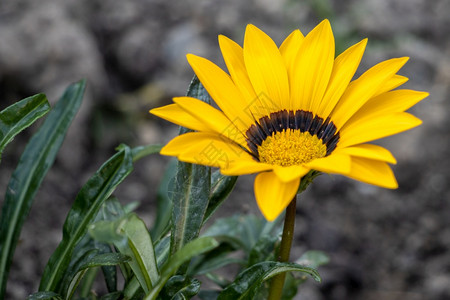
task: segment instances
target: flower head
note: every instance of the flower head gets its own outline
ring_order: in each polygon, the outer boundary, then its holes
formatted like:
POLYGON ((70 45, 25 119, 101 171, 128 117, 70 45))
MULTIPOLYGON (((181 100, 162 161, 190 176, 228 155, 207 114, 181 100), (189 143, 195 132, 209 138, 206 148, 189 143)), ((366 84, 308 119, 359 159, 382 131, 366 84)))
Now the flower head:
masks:
POLYGON ((329 173, 341 174, 357 180, 387 188, 397 188, 397 183, 389 164, 395 164, 396 160, 387 149, 368 142, 405 131, 421 124, 420 120, 405 111, 428 95, 424 92, 394 89, 406 82, 407 78, 396 74, 409 58, 396 58, 381 62, 368 70, 356 79, 352 79, 362 57, 367 41, 366 39, 352 46, 335 58, 334 37, 328 20, 324 20, 305 37, 299 30, 293 31, 279 47, 263 32, 253 25, 247 25, 243 48, 225 36, 219 36, 219 43, 229 74, 208 60, 191 54, 187 55, 188 62, 220 110, 195 98, 185 97, 173 98, 174 104, 154 109, 150 112, 162 118, 196 131, 175 137, 162 149, 161 154, 175 156, 182 161, 218 167, 224 175, 239 175, 257 173, 254 186, 258 206, 267 220, 274 220, 287 206, 298 190, 301 178, 312 170, 329 173))

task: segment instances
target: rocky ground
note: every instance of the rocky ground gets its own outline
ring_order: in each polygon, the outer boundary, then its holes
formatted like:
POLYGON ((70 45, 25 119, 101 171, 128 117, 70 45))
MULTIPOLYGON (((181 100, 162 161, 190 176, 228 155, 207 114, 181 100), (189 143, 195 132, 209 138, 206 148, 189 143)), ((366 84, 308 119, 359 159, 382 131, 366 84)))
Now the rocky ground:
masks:
MULTIPOLYGON (((246 23, 254 23, 279 42, 292 30, 300 27, 305 34, 325 17, 331 20, 339 51, 366 37, 369 43, 359 72, 380 61, 392 57, 407 56, 412 57, 400 73, 410 78, 406 87, 430 92, 430 97, 410 110, 425 122, 420 128, 382 141, 397 157, 398 164, 393 167, 400 185, 397 191, 386 190, 349 180, 341 176, 321 175, 298 202, 298 212, 293 258, 308 249, 323 250, 331 256, 331 263, 319 270, 324 279, 321 285, 311 282, 302 287, 299 299, 450 299, 450 201, 449 121, 446 115, 449 111, 450 55, 450 2, 446 0, 419 0, 271 1, 267 0, 195 1, 134 0, 124 1, 102 0, 35 1, 27 0, 3 0, 0 4, 0 82, 1 108, 32 94, 44 91, 53 104, 67 85, 84 77, 89 81, 83 106, 72 127, 54 166, 49 173, 34 203, 17 248, 8 286, 8 299, 23 299, 37 288, 39 278, 50 255, 60 240, 63 221, 79 188, 122 141, 133 146, 150 143, 164 143, 176 134, 176 127, 147 114, 148 109, 168 103, 172 96, 183 95, 193 74, 184 57, 188 52, 203 56, 222 64, 216 35, 224 34, 241 43, 246 23)), ((154 156, 137 165, 135 173, 124 182, 116 194, 125 202, 137 200, 143 203, 138 212, 150 224, 154 216, 154 187, 159 181, 167 160, 154 156)), ((256 212, 250 176, 240 178, 231 197, 220 210, 219 215, 230 215, 237 211, 256 212)), ((36 128, 31 128, 17 138, 3 154, 0 175, 0 187, 2 195, 27 139, 36 128)))

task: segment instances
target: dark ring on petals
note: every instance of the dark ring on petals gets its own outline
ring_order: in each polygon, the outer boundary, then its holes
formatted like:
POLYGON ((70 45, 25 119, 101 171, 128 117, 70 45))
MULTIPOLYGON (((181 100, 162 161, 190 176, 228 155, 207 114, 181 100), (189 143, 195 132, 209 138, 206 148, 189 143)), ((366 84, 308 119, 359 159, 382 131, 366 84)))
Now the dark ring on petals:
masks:
POLYGON ((336 127, 329 117, 325 120, 318 116, 314 116, 312 112, 301 110, 293 111, 283 110, 269 114, 271 116, 265 116, 256 121, 246 132, 247 144, 252 152, 257 158, 259 157, 258 148, 267 137, 272 135, 275 132, 281 132, 288 129, 296 130, 300 130, 300 132, 309 132, 312 136, 316 135, 327 148, 326 156, 327 155, 331 154, 336 147, 339 140, 340 135, 336 127))

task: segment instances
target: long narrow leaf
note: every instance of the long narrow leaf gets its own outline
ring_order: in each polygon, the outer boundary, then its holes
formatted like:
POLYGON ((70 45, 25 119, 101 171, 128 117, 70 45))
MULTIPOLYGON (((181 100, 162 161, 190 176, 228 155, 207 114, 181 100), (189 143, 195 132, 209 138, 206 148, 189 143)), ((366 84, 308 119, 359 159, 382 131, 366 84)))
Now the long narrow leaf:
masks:
POLYGON ((68 128, 80 106, 85 86, 85 81, 83 80, 68 87, 43 124, 27 145, 22 155, 18 165, 12 176, 7 188, 0 224, 0 299, 3 299, 6 288, 6 283, 10 266, 17 241, 23 224, 29 212, 33 198, 46 174, 53 163, 57 153, 62 143, 68 128))
POLYGON ((234 249, 233 247, 226 243, 222 243, 219 247, 205 254, 194 259, 189 266, 188 273, 190 276, 206 274, 224 266, 231 264, 240 264, 245 266, 246 260, 239 258, 233 257, 229 255, 234 249))
POLYGON ((124 297, 124 299, 128 300, 129 299, 142 299, 143 295, 143 291, 141 287, 139 282, 136 277, 132 277, 127 283, 123 291, 124 297))
POLYGON ((317 281, 322 281, 316 270, 293 263, 286 263, 270 261, 266 261, 252 266, 239 274, 235 281, 222 291, 217 300, 223 300, 232 299, 236 300, 245 299, 254 299, 262 283, 267 280, 278 274, 285 272, 298 271, 309 275, 317 281))
POLYGON ((153 245, 150 235, 144 222, 134 214, 132 214, 127 218, 128 222, 122 225, 122 229, 127 239, 126 247, 118 248, 122 253, 130 255, 133 259, 130 263, 131 267, 141 284, 141 285, 146 293, 155 284, 159 277, 153 245), (142 278, 145 278, 145 286, 143 281, 142 278))
POLYGON ((220 171, 217 171, 211 175, 211 186, 210 197, 207 208, 204 218, 203 223, 205 223, 222 203, 226 199, 233 189, 236 183, 238 176, 227 176, 220 174, 220 171))
POLYGON ((39 289, 42 291, 58 291, 59 286, 70 261, 75 246, 87 232, 87 226, 95 217, 102 204, 111 194, 120 183, 129 175, 132 170, 132 157, 131 150, 127 147, 123 147, 121 151, 117 153, 106 162, 88 181, 83 187, 77 196, 73 205, 67 216, 63 229, 63 239, 51 257, 44 271, 39 289))
MULTIPOLYGON (((179 250, 186 244, 197 237, 200 231, 209 200, 211 181, 211 172, 209 167, 181 162, 179 162, 175 178, 174 189, 171 194, 173 206, 172 217, 171 248, 171 254, 175 253, 179 250)), ((209 103, 210 99, 209 95, 200 82, 197 77, 194 77, 188 89, 187 96, 194 97, 209 103)), ((187 132, 187 129, 181 127, 180 134, 187 132)))
POLYGON ((71 281, 67 295, 66 299, 70 300, 73 296, 78 285, 83 277, 89 269, 101 266, 113 266, 130 261, 132 259, 125 255, 118 253, 106 253, 104 254, 95 254, 91 256, 86 257, 82 265, 78 268, 77 272, 71 281))
POLYGON ((210 177, 210 168, 202 166, 179 162, 176 178, 175 189, 172 194, 173 209, 172 216, 171 254, 175 253, 190 241, 194 239, 198 236, 202 223, 209 199, 210 177))
POLYGON ((157 267, 155 253, 150 235, 143 221, 134 214, 130 214, 114 221, 102 221, 92 224, 89 229, 91 236, 98 241, 112 243, 122 253, 132 258, 129 264, 144 291, 148 293, 152 287, 157 281, 159 277, 159 273, 157 267))
POLYGON ((146 156, 157 153, 161 150, 162 146, 157 144, 155 145, 148 145, 140 146, 133 148, 132 147, 132 152, 133 162, 137 161, 146 156))
POLYGON ((233 215, 235 216, 219 219, 206 230, 203 234, 203 236, 211 236, 216 238, 217 240, 229 243, 237 249, 241 249, 248 253, 260 237, 261 231, 265 224, 265 220, 254 215, 233 215))
POLYGON ((199 293, 201 284, 199 280, 192 278, 180 275, 175 275, 170 278, 165 285, 158 296, 160 299, 183 300, 191 299, 191 298, 199 293))
POLYGON ((63 298, 59 295, 53 292, 37 292, 32 294, 27 297, 27 300, 62 300, 63 298))
POLYGON ((0 161, 1 159, 1 155, 6 145, 20 132, 32 124, 39 118, 46 114, 50 110, 50 106, 44 94, 38 94, 24 99, 8 107, 0 112, 0 161))
MULTIPOLYGON (((105 243, 101 243, 92 239, 92 237, 87 233, 76 245, 72 253, 70 262, 65 272, 59 288, 62 291, 68 291, 71 280, 78 271, 81 265, 85 263, 85 258, 93 249, 97 252, 93 254, 101 254, 112 253, 111 247, 105 243)), ((102 205, 93 222, 104 220, 110 218, 118 218, 124 214, 122 207, 115 197, 109 197, 102 205)), ((105 270, 109 271, 104 277, 109 291, 112 292, 117 290, 116 285, 117 279, 116 268, 109 266, 102 267, 105 274, 105 270)), ((91 282, 87 281, 92 277, 94 272, 90 270, 88 272, 91 276, 84 276, 82 288, 80 291, 80 296, 83 296, 83 292, 88 295, 95 278, 93 278, 91 282)), ((99 270, 94 269, 95 273, 99 270)), ((65 294, 64 292, 60 294, 65 294)))
MULTIPOLYGON (((114 220, 119 218, 125 215, 125 211, 117 198, 113 196, 106 200, 98 214, 99 214, 100 219, 105 220, 114 220)), ((106 286, 109 292, 113 292, 117 291, 117 271, 116 267, 107 266, 102 267, 102 271, 105 281, 106 286)), ((95 243, 102 245, 108 245, 107 248, 111 251, 110 245, 105 243, 101 243, 96 241, 95 243)))
MULTIPOLYGON (((146 156, 157 153, 161 150, 162 146, 163 145, 155 144, 147 144, 149 145, 138 146, 134 148, 131 149, 132 157, 132 161, 135 162, 146 156)), ((122 150, 124 148, 128 147, 128 146, 124 144, 120 144, 116 149, 118 151, 122 150)))

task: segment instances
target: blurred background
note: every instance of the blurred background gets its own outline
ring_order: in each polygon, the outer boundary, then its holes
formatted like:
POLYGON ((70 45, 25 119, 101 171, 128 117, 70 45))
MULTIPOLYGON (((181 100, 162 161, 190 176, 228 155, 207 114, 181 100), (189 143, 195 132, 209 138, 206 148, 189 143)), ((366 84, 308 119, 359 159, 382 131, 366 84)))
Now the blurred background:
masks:
MULTIPOLYGON (((33 94, 43 92, 54 104, 67 85, 82 78, 88 79, 88 86, 82 107, 73 124, 55 163, 36 198, 17 247, 8 285, 8 299, 23 299, 37 288, 45 264, 61 239, 63 222, 80 187, 111 154, 120 142, 133 146, 151 143, 165 143, 177 134, 178 127, 148 114, 148 110, 171 102, 171 97, 184 95, 193 73, 184 57, 187 52, 203 56, 223 66, 216 36, 223 34, 242 44, 246 24, 253 23, 280 43, 293 29, 300 28, 305 35, 324 18, 330 18, 337 44, 337 54, 367 36, 369 41, 358 75, 380 61, 394 57, 409 56, 410 60, 400 72, 411 79, 403 87, 430 92, 430 96, 410 111, 423 120, 423 126, 379 142, 391 149, 399 163, 393 167, 400 186, 398 190, 386 190, 350 180, 342 176, 321 175, 298 200, 297 220, 292 260, 296 259, 306 250, 321 250, 330 255, 331 262, 319 270, 323 280, 322 285, 310 281, 300 289, 299 299, 450 299, 450 159, 449 101, 450 65, 450 0, 358 0, 278 1, 262 0, 198 1, 132 0, 124 1, 102 0, 1 0, 0 8, 0 109, 33 94)), ((122 202, 141 201, 138 213, 150 227, 154 218, 156 189, 169 159, 156 155, 140 161, 134 172, 119 188, 116 194, 122 202)), ((253 193, 252 176, 240 177, 231 196, 219 210, 217 215, 230 216, 237 212, 258 214, 253 193)), ((18 136, 3 154, 0 172, 0 191, 2 195, 27 141, 36 129, 35 125, 18 136)))

